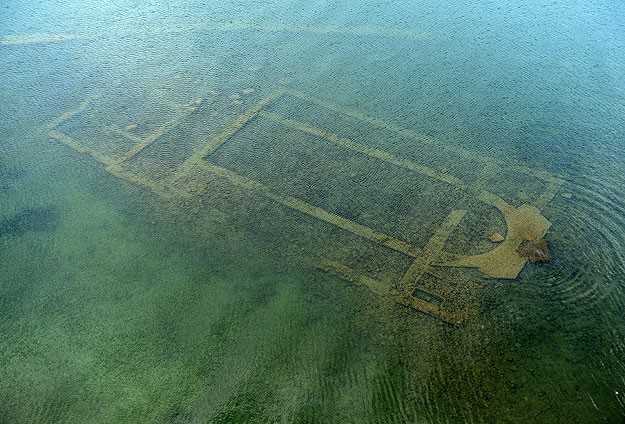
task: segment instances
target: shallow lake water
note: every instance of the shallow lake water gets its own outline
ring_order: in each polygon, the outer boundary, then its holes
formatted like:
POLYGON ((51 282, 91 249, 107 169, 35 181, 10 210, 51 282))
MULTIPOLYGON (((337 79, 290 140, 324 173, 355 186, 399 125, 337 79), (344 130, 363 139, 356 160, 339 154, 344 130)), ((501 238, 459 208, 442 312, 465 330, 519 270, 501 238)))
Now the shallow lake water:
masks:
POLYGON ((305 2, 299 1, 80 2, 71 0, 36 3, 10 0, 0 7, 0 423, 625 423, 625 6, 618 1, 508 3, 496 1, 305 2), (526 260, 527 246, 543 246, 533 253, 548 261, 526 260))

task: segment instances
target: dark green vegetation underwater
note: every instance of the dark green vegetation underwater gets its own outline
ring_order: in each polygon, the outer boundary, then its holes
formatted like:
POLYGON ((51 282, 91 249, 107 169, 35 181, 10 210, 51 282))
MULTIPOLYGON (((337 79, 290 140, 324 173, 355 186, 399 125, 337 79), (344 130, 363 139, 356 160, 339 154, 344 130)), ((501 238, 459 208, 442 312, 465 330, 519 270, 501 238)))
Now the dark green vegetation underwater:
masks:
POLYGON ((44 231, 53 230, 55 226, 56 217, 54 209, 44 208, 28 208, 19 212, 12 217, 0 221, 0 236, 20 236, 29 231, 44 231))
MULTIPOLYGON (((318 2, 141 4, 48 2, 42 6, 9 0, 0 11, 0 45, 0 423, 624 423, 625 414, 625 7, 614 1, 512 4, 497 2, 419 2, 331 4, 318 2), (477 295, 478 314, 455 328, 315 268, 312 263, 329 254, 378 278, 393 277, 411 263, 406 258, 216 177, 202 196, 186 201, 169 201, 144 188, 113 176, 94 160, 48 138, 47 124, 87 98, 97 99, 84 120, 68 121, 61 129, 97 141, 100 128, 123 123, 120 116, 142 117, 136 132, 146 131, 167 112, 166 106, 199 97, 210 99, 196 110, 204 119, 185 122, 131 165, 164 178, 172 170, 145 160, 160 151, 162 164, 177 164, 212 127, 233 119, 264 94, 285 86, 408 128, 446 145, 550 172, 565 180, 558 194, 542 211, 553 225, 547 234, 552 262, 527 265, 517 280, 485 280, 477 295)), ((378 230, 423 246, 450 210, 462 208, 471 211, 446 247, 456 253, 478 253, 489 249, 488 233, 506 230, 499 214, 458 190, 305 136, 260 116, 212 155, 209 162, 378 230)), ((278 101, 267 110, 313 124, 483 185, 518 206, 539 196, 541 184, 495 164, 466 161, 291 98, 278 101)))

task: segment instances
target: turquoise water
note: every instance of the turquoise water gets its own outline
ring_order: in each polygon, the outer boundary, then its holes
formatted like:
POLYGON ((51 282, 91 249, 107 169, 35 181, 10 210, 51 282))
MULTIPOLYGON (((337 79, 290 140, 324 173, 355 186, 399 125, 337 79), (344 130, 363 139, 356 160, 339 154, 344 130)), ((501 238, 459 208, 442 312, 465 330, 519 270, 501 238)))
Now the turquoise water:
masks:
POLYGON ((615 1, 509 4, 498 2, 348 2, 173 2, 167 5, 144 2, 48 2, 42 5, 10 0, 0 8, 0 365, 0 423, 467 423, 625 423, 625 6, 615 1), (484 189, 516 208, 534 204, 551 224, 546 236, 552 260, 526 264, 516 279, 489 278, 475 269, 430 266, 412 294, 450 314, 409 307, 374 287, 401 289, 401 278, 417 257, 427 257, 433 238, 455 211, 467 211, 444 239, 443 253, 432 253, 433 262, 445 263, 445 255, 481 254, 493 249, 490 234, 509 231, 501 213, 479 197, 484 189), (153 141, 131 157, 122 158, 147 139, 153 141), (209 142, 220 144, 193 161, 209 142))

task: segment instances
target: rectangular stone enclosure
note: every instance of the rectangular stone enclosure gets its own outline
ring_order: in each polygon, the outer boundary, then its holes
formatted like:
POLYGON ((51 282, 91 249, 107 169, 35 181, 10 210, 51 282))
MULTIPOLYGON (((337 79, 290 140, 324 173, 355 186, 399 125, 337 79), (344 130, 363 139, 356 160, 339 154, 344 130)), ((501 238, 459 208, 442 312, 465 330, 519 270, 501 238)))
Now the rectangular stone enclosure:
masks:
POLYGON ((167 199, 191 199, 212 190, 210 181, 219 178, 249 193, 326 224, 319 231, 332 225, 342 233, 404 258, 393 263, 405 263, 388 272, 376 273, 366 260, 348 262, 329 253, 314 260, 314 266, 396 302, 450 324, 457 325, 479 312, 478 289, 489 279, 516 279, 527 261, 516 252, 522 241, 542 239, 551 224, 540 212, 553 199, 563 181, 552 174, 464 148, 451 142, 441 140, 289 88, 262 93, 250 89, 231 95, 210 91, 199 96, 181 95, 170 100, 144 92, 88 98, 49 124, 48 136, 81 154, 89 155, 115 177, 146 188, 167 199), (502 234, 501 241, 488 240, 489 234, 502 234))

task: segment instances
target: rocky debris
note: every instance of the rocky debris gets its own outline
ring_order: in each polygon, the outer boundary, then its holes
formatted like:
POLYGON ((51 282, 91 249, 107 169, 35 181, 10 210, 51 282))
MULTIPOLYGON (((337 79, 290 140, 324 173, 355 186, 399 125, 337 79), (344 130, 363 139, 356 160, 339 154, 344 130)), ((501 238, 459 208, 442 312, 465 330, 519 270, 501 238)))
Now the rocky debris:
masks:
POLYGON ((488 237, 491 242, 496 243, 503 242, 501 241, 505 240, 504 236, 502 236, 499 232, 495 232, 488 237))
POLYGON ((538 240, 526 240, 521 243, 516 251, 522 256, 532 262, 547 262, 551 260, 551 257, 547 241, 543 239, 538 240))

